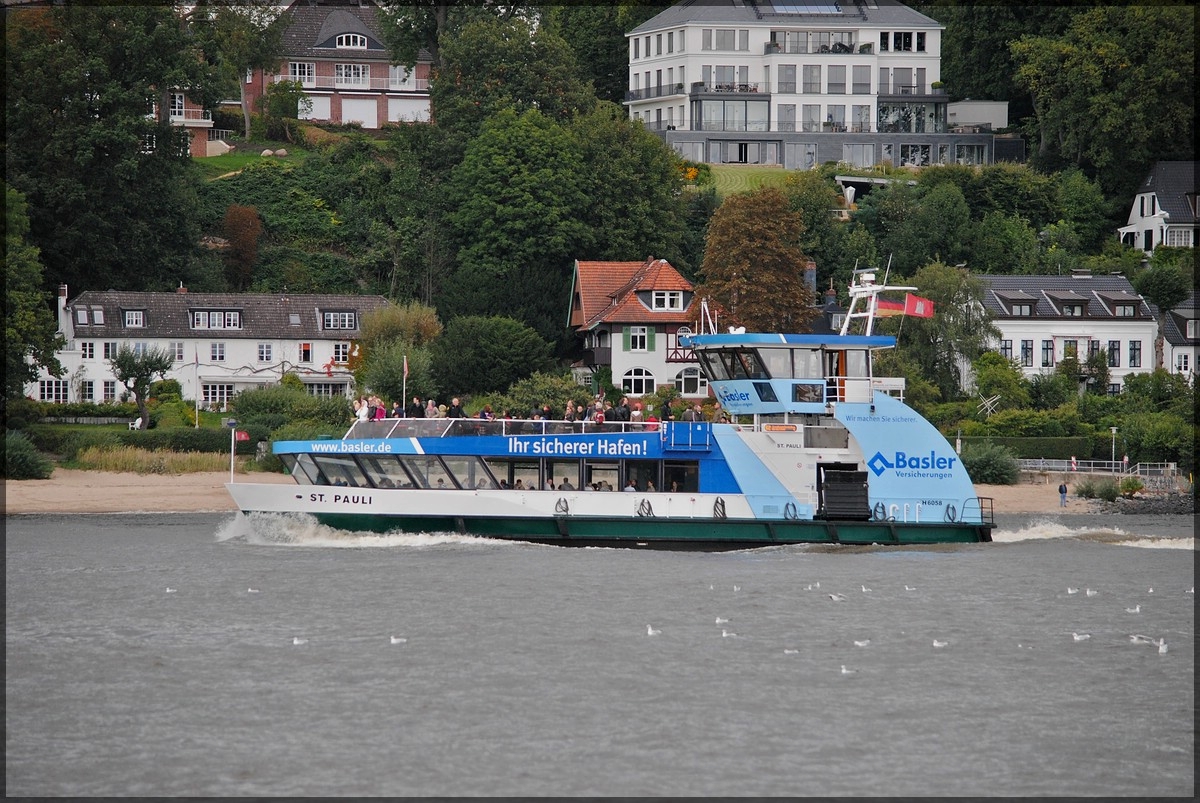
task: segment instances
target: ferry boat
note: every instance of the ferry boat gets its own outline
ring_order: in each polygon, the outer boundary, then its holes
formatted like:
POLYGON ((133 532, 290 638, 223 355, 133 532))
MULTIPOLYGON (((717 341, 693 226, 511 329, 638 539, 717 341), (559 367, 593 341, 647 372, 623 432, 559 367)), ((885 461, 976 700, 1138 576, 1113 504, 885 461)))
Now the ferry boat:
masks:
POLYGON ((621 422, 399 418, 355 423, 342 438, 279 442, 272 446, 297 484, 228 483, 227 488, 244 514, 305 514, 330 527, 354 531, 425 533, 446 532, 557 545, 721 550, 789 544, 920 544, 989 542, 994 524, 991 500, 978 497, 959 456, 944 435, 902 400, 904 379, 873 376, 872 352, 895 346, 894 337, 871 334, 883 291, 916 289, 875 284, 873 272, 856 270, 841 331, 828 334, 717 333, 711 325, 681 339, 695 354, 730 423, 699 421, 621 422), (849 332, 859 322, 863 333, 849 332))

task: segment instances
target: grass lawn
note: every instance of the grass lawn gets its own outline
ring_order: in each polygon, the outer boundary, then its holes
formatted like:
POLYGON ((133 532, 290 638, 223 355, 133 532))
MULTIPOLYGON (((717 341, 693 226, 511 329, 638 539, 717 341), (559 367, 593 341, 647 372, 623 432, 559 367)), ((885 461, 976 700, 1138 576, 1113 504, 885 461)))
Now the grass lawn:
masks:
POLYGON ((743 165, 728 164, 720 165, 713 164, 711 169, 718 195, 723 198, 731 194, 750 191, 765 186, 783 186, 790 172, 779 166, 743 165))
POLYGON ((282 142, 247 142, 243 140, 231 140, 237 149, 229 153, 219 156, 196 158, 191 161, 200 173, 203 180, 207 181, 238 172, 250 164, 259 162, 265 159, 277 159, 277 157, 262 157, 262 151, 268 149, 272 150, 285 149, 289 156, 279 158, 280 161, 292 162, 301 161, 308 156, 308 151, 296 145, 282 142))

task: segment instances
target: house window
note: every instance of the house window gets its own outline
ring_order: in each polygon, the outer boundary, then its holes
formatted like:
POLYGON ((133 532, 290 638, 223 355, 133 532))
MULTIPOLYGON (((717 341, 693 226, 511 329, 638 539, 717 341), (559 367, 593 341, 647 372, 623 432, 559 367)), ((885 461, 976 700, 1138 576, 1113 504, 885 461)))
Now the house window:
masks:
POLYGON ((640 39, 636 37, 632 39, 633 43, 633 59, 637 59, 640 58, 640 39))
POLYGON ((367 45, 367 38, 360 34, 342 34, 337 36, 336 41, 336 47, 342 49, 366 49, 367 45))
POLYGON ((1121 383, 1117 382, 1118 383, 1109 383, 1107 391, 1107 395, 1112 396, 1116 396, 1120 394, 1122 387, 1121 383))
POLYGON ((193 316, 193 328, 200 329, 241 329, 240 311, 194 311, 193 316))
POLYGON ((103 393, 103 402, 113 402, 116 398, 116 380, 105 380, 103 383, 102 393, 103 393))
POLYGON ((893 35, 893 49, 896 51, 912 51, 913 47, 913 32, 895 32, 893 35))
POLYGON ((1033 340, 1021 340, 1021 365, 1024 367, 1033 367, 1033 340))
POLYGON ((1114 305, 1114 317, 1135 317, 1135 307, 1131 304, 1114 305))
POLYGON ((369 85, 370 77, 370 65, 354 64, 334 64, 335 83, 340 86, 360 86, 365 87, 369 85))
POLYGON ((87 308, 78 308, 76 311, 76 320, 78 325, 87 325, 88 321, 87 308))
POLYGON ((622 387, 625 393, 639 396, 653 393, 655 384, 653 374, 644 368, 633 368, 626 372, 622 381, 622 387))
POLYGON ((871 167, 874 163, 874 144, 845 144, 843 147, 843 161, 848 162, 857 167, 871 167))
POLYGON ((81 359, 93 359, 95 355, 95 344, 92 342, 80 342, 81 359))
POLYGON ((257 360, 261 363, 268 363, 272 362, 272 344, 266 343, 260 343, 257 347, 257 360))
POLYGON ((172 355, 172 359, 177 362, 182 362, 184 358, 184 342, 180 341, 173 341, 168 343, 168 352, 172 355))
POLYGON ((1187 374, 1190 370, 1190 355, 1187 353, 1181 352, 1176 354, 1175 367, 1177 373, 1187 374))
POLYGON ((818 65, 804 65, 802 68, 802 92, 808 94, 821 94, 821 67, 818 65))
POLYGON ((1187 339, 1196 339, 1198 329, 1197 324, 1197 320, 1191 319, 1186 321, 1185 329, 1187 339))
POLYGON ((1109 367, 1120 367, 1120 341, 1110 340, 1108 344, 1107 354, 1109 367))
POLYGON ((315 86, 315 64, 303 62, 289 62, 289 79, 295 82, 299 82, 304 86, 315 86))
POLYGON ((1096 340, 1089 340, 1088 349, 1088 355, 1089 359, 1096 356, 1101 351, 1100 341, 1096 340))
POLYGON ((880 51, 888 51, 890 42, 890 32, 881 32, 880 37, 880 51))
POLYGON ((94 402, 94 387, 95 383, 92 381, 84 381, 80 383, 80 400, 84 402, 94 402))
POLYGON ((107 360, 115 358, 118 352, 118 344, 115 342, 104 342, 103 347, 103 358, 107 360))
POLYGON ((94 325, 104 325, 105 321, 103 308, 94 307, 92 310, 92 321, 94 325))
POLYGON ((1167 246, 1186 247, 1191 247, 1193 244, 1191 240, 1191 229, 1173 228, 1166 229, 1164 240, 1162 244, 1167 246))
POLYGON ((1128 367, 1133 368, 1141 367, 1141 363, 1142 345, 1141 341, 1130 341, 1128 355, 1128 367))
POLYGON ((1077 341, 1073 339, 1063 340, 1063 358, 1072 357, 1078 358, 1078 348, 1077 341))
POLYGON ((184 95, 180 93, 171 93, 169 99, 169 114, 171 118, 179 119, 185 117, 185 110, 184 95))
POLYGON ((57 403, 66 403, 68 400, 68 388, 69 384, 67 380, 41 380, 39 383, 39 399, 43 401, 57 403))
POLYGON ((1011 339, 1003 339, 1001 342, 1000 354, 1007 360, 1013 360, 1013 344, 1011 339))
POLYGON ((667 50, 668 54, 674 53, 674 32, 667 32, 667 50))
POLYGON ((230 400, 234 394, 234 386, 231 384, 204 384, 202 387, 202 401, 204 405, 212 409, 218 409, 225 410, 230 400))
POLYGON ((1062 304, 1061 313, 1064 317, 1083 317, 1083 304, 1062 304))
POLYGON ((1020 304, 1013 304, 1011 308, 1013 316, 1018 316, 1029 317, 1032 313, 1032 305, 1028 303, 1022 303, 1020 304))
POLYGON ((145 324, 145 313, 141 310, 127 310, 125 313, 125 327, 132 328, 143 328, 145 324))
POLYGON ((1041 361, 1042 367, 1049 367, 1054 365, 1054 344, 1053 340, 1042 340, 1042 350, 1041 361))
POLYGON ((389 68, 389 87, 393 89, 416 89, 413 71, 402 65, 391 65, 389 68))
POLYGON ((683 294, 679 291, 654 291, 652 298, 652 308, 656 310, 683 310, 682 298, 683 294))
POLYGON ((224 343, 215 342, 210 344, 210 354, 212 362, 221 362, 225 361, 226 352, 224 343))
POLYGON ((310 383, 305 385, 305 388, 311 395, 323 398, 329 398, 346 397, 346 383, 310 383))
POLYGON ((648 328, 645 326, 631 326, 626 328, 627 343, 625 351, 648 351, 648 328))
POLYGON ((323 316, 324 324, 324 329, 356 329, 355 312, 325 312, 323 316))
POLYGON ((333 345, 333 361, 340 364, 348 362, 350 344, 345 342, 340 342, 333 345))
POLYGON ((922 52, 926 51, 926 33, 922 32, 916 32, 916 49, 918 52, 922 52))
POLYGON ((827 73, 828 81, 828 94, 846 94, 846 69, 845 65, 830 65, 827 73))
POLYGON ((132 350, 135 356, 144 357, 149 349, 148 343, 144 342, 136 342, 132 344, 132 350))
POLYGON ((299 346, 299 352, 298 361, 301 363, 312 363, 312 348, 311 343, 301 343, 299 346))
POLYGON ((697 367, 691 367, 681 370, 675 377, 675 387, 677 391, 686 396, 695 396, 706 395, 708 386, 705 378, 697 367))

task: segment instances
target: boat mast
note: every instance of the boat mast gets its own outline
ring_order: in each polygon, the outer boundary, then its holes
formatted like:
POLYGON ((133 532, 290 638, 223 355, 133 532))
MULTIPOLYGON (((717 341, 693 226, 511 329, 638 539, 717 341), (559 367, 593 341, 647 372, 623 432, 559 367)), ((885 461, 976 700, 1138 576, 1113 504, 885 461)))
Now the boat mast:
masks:
POLYGON ((875 269, 866 268, 860 269, 856 266, 852 272, 852 279, 849 289, 850 302, 848 310, 843 320, 840 335, 844 336, 851 334, 852 322, 858 320, 864 321, 862 335, 872 335, 873 323, 877 312, 879 294, 886 291, 910 291, 918 289, 912 286, 887 286, 887 276, 890 272, 891 257, 889 257, 883 284, 875 284, 876 274, 875 269))

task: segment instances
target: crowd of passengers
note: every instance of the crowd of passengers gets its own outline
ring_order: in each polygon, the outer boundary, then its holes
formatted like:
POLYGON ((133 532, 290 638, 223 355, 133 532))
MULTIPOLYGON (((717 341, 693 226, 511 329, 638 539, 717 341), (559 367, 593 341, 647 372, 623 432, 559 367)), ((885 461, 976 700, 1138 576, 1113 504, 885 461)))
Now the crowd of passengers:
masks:
MULTIPOLYGON (((568 477, 563 477, 562 482, 557 485, 549 479, 542 490, 553 491, 574 491, 578 490, 608 492, 614 491, 612 484, 603 480, 592 483, 585 483, 578 489, 571 483, 568 477)), ((510 486, 506 479, 499 480, 499 490, 525 490, 534 491, 539 490, 536 482, 526 484, 519 478, 510 486)), ((630 478, 622 490, 628 492, 656 492, 657 488, 652 480, 647 480, 645 487, 639 487, 633 478, 630 478)), ((377 488, 411 488, 416 487, 411 483, 398 485, 388 477, 378 481, 377 488)), ((479 489, 487 489, 493 487, 491 481, 485 478, 480 480, 475 487, 479 489)), ((451 487, 440 477, 432 488, 439 489, 447 489, 451 487)), ((351 485, 344 479, 339 477, 331 483, 335 486, 347 486, 351 485)), ((669 492, 679 492, 679 482, 671 481, 669 492)))
MULTIPOLYGON (((585 405, 572 400, 566 402, 560 418, 548 403, 533 410, 525 417, 529 420, 584 421, 600 424, 607 422, 627 422, 647 425, 648 429, 655 430, 660 421, 652 407, 644 410, 642 401, 632 401, 623 395, 617 405, 599 396, 585 405)), ((438 404, 432 397, 423 403, 417 395, 407 407, 401 407, 400 402, 393 402, 390 409, 377 395, 356 398, 352 404, 357 421, 383 420, 390 418, 463 418, 474 417, 481 420, 514 419, 508 410, 501 410, 497 415, 490 404, 485 404, 475 416, 467 416, 458 397, 453 398, 450 405, 438 404)), ((706 416, 700 403, 689 406, 685 404, 679 408, 667 407, 666 421, 670 421, 730 423, 730 418, 717 402, 711 416, 706 416)))

